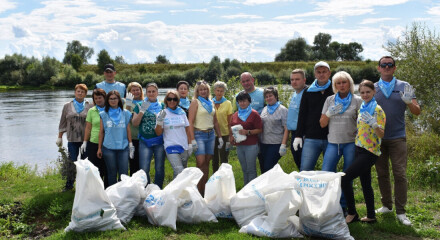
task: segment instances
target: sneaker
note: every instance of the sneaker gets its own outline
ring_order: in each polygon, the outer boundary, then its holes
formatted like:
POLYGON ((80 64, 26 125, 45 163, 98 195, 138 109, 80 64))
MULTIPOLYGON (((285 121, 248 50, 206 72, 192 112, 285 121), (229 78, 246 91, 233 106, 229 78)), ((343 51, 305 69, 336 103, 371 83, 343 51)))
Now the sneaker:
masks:
POLYGON ((380 208, 375 210, 376 213, 388 213, 393 212, 392 209, 390 209, 384 206, 383 206, 380 208))
POLYGON ((397 214, 396 216, 397 218, 403 225, 410 226, 412 225, 410 220, 406 217, 406 214, 397 214))

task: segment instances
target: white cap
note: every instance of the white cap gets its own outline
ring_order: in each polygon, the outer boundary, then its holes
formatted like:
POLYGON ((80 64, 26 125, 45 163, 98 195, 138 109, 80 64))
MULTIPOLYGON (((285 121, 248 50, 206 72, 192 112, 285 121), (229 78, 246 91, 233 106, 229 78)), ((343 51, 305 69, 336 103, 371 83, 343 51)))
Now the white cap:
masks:
POLYGON ((329 64, 323 61, 319 61, 321 62, 317 62, 314 67, 314 70, 316 70, 316 68, 321 67, 327 67, 330 71, 330 67, 329 64))

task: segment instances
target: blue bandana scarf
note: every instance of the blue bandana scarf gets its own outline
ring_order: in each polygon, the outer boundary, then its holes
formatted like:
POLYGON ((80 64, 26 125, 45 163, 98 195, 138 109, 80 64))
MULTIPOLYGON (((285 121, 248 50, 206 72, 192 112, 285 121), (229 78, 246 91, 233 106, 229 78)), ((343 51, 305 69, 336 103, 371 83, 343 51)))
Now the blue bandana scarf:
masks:
POLYGON ((361 106, 359 111, 361 115, 363 112, 367 112, 372 116, 373 116, 377 105, 377 103, 374 97, 367 103, 364 100, 361 106))
POLYGON ((97 105, 96 104, 96 109, 100 112, 104 111, 105 109, 105 105, 104 107, 100 107, 97 105))
POLYGON ((190 103, 189 98, 187 97, 185 98, 180 98, 180 103, 179 105, 184 108, 187 109, 189 109, 190 103))
POLYGON ((331 81, 330 78, 324 86, 320 86, 317 79, 314 80, 314 81, 307 90, 307 92, 316 92, 325 90, 331 85, 331 81))
POLYGON ((340 98, 339 91, 335 96, 335 105, 338 104, 342 104, 343 108, 339 114, 343 114, 348 108, 350 105, 352 99, 352 95, 349 91, 348 96, 343 99, 340 98))
MULTIPOLYGON (((150 105, 148 109, 146 110, 152 113, 156 115, 160 112, 161 109, 162 111, 162 107, 158 100, 157 101, 157 98, 155 102, 150 102, 150 105)), ((147 101, 149 101, 148 99, 147 101)))
POLYGON ((178 107, 175 109, 174 110, 168 107, 166 108, 171 112, 175 114, 180 115, 186 114, 184 110, 182 108, 178 107))
POLYGON ((304 89, 299 93, 297 93, 294 89, 294 93, 293 93, 291 98, 290 101, 289 108, 292 108, 292 105, 295 109, 299 109, 300 105, 300 100, 301 102, 300 97, 301 97, 304 90, 304 89))
POLYGON ((383 93, 387 99, 389 98, 391 94, 394 89, 396 81, 396 79, 394 76, 393 79, 389 82, 384 81, 380 78, 378 85, 383 93))
POLYGON ((271 105, 267 105, 267 112, 271 115, 273 114, 280 105, 281 104, 278 100, 275 104, 271 105))
POLYGON ((81 102, 78 102, 74 97, 73 101, 75 109, 77 113, 81 113, 84 109, 85 105, 85 100, 82 101, 84 102, 79 103, 81 102))
POLYGON ((212 101, 211 103, 211 101, 200 96, 199 95, 198 99, 209 114, 213 111, 212 101))
POLYGON ((222 97, 218 102, 215 97, 213 100, 213 102, 216 104, 220 104, 226 101, 227 99, 224 97, 222 97))
POLYGON ((143 102, 143 100, 134 100, 133 98, 132 102, 136 105, 143 102))
POLYGON ((238 117, 244 122, 246 122, 247 118, 248 118, 252 111, 252 107, 249 105, 247 108, 243 109, 239 107, 238 112, 238 117))
POLYGON ((122 115, 122 111, 120 107, 116 108, 117 109, 110 107, 109 108, 108 114, 110 118, 115 124, 116 125, 118 125, 121 119, 122 115))

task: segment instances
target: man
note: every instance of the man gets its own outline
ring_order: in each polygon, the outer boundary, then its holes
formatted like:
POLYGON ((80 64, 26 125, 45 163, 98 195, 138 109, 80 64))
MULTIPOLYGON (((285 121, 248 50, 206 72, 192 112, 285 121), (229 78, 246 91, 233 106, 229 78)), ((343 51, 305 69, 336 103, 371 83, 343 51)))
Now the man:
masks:
POLYGON ((104 90, 107 94, 110 91, 114 90, 118 91, 121 96, 121 98, 125 98, 125 94, 126 88, 125 84, 115 81, 116 70, 113 64, 106 64, 104 68, 104 73, 105 81, 99 82, 101 83, 96 84, 95 88, 100 88, 104 90))
MULTIPOLYGON (((255 87, 255 80, 249 72, 245 72, 241 74, 240 78, 240 82, 245 92, 249 94, 251 98, 251 104, 252 109, 256 110, 260 115, 262 113, 261 112, 264 107, 264 101, 263 90, 255 87)), ((238 104, 234 97, 233 102, 233 112, 237 111, 238 107, 238 104)), ((238 94, 237 92, 236 97, 238 94)))
POLYGON ((296 69, 291 72, 290 78, 290 82, 292 87, 294 91, 291 97, 290 102, 288 109, 287 122, 287 127, 291 134, 291 143, 292 141, 291 150, 296 166, 300 169, 302 148, 295 150, 293 144, 296 134, 298 119, 299 110, 302 96, 304 92, 307 88, 306 83, 305 71, 302 69, 296 69))
POLYGON ((376 210, 377 213, 385 213, 392 212, 392 194, 389 170, 389 158, 391 162, 394 177, 394 189, 396 213, 397 219, 404 225, 410 226, 411 222, 406 216, 405 211, 405 207, 407 200, 407 180, 406 176, 407 160, 407 151, 405 125, 405 112, 408 107, 410 112, 415 115, 419 115, 421 110, 414 93, 414 89, 407 82, 396 79, 393 75, 396 69, 395 60, 389 56, 384 56, 379 61, 379 65, 377 68, 381 76, 380 80, 375 85, 376 90, 375 99, 384 111, 386 116, 385 133, 381 145, 381 154, 376 163, 376 168, 381 196, 382 207, 376 210))
POLYGON ((319 123, 323 106, 327 97, 334 94, 331 85, 331 80, 329 79, 331 75, 330 66, 325 62, 321 61, 316 63, 314 67, 315 80, 303 94, 301 101, 296 134, 293 145, 295 151, 302 147, 301 162, 300 170, 314 170, 317 161, 322 151, 324 155, 327 145, 328 126, 322 129, 319 123), (304 147, 303 144, 303 136, 304 138, 304 147))

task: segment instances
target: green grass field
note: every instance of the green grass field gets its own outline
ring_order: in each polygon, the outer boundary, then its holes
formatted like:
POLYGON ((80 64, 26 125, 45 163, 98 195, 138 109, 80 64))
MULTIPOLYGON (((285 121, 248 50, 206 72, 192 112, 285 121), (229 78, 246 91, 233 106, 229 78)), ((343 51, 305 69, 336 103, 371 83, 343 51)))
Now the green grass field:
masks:
MULTIPOLYGON (((145 218, 135 218, 126 225, 127 231, 113 230, 115 231, 87 233, 64 233, 64 229, 70 221, 74 192, 62 192, 64 182, 56 169, 47 169, 41 174, 37 174, 36 170, 29 166, 16 166, 11 163, 1 163, 0 170, 0 238, 6 239, 15 238, 41 238, 46 237, 50 239, 252 239, 257 238, 250 235, 238 233, 239 228, 234 220, 219 219, 219 223, 206 223, 193 225, 177 223, 177 232, 168 228, 152 226, 145 218)), ((394 213, 377 216, 378 220, 377 224, 369 224, 355 223, 349 225, 351 235, 356 239, 440 239, 440 195, 437 190, 425 186, 410 184, 408 196, 407 215, 414 225, 410 227, 404 226, 397 221, 394 213)), ((237 191, 243 187, 241 168, 234 151, 232 151, 229 158, 234 171, 237 191)), ((367 215, 359 180, 357 179, 354 183, 357 205, 360 216, 367 215)), ((284 171, 288 173, 297 170, 293 162, 292 156, 289 151, 279 162, 284 171)), ((377 184, 375 171, 373 168, 373 187, 375 191, 376 207, 380 207, 380 195, 377 184)), ((166 162, 166 175, 164 184, 168 184, 172 179, 172 170, 170 164, 166 162)), ((189 162, 189 166, 195 166, 195 160, 193 156, 189 162)), ((414 165, 409 165, 408 172, 416 171, 414 165)), ((321 159, 316 168, 320 169, 321 159)), ((154 167, 150 168, 154 171, 154 167)))

